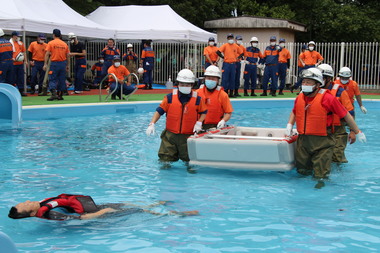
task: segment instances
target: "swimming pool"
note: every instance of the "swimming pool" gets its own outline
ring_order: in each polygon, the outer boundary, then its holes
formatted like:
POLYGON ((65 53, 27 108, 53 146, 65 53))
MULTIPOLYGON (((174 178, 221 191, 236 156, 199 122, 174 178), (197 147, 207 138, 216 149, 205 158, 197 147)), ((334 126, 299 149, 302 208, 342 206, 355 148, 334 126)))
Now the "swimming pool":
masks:
MULTIPOLYGON (((145 130, 157 104, 147 104, 130 107, 123 105, 115 113, 95 116, 104 109, 95 109, 91 116, 71 117, 77 110, 67 109, 59 113, 31 110, 25 111, 21 131, 11 130, 0 130, 0 161, 2 190, 0 194, 1 230, 12 238, 21 252, 260 252, 377 252, 380 247, 380 207, 378 203, 380 191, 380 167, 379 163, 380 139, 379 121, 380 109, 378 102, 364 102, 370 112, 366 116, 357 111, 358 126, 367 134, 368 143, 350 145, 345 152, 350 163, 334 167, 329 180, 323 189, 314 189, 315 182, 312 178, 300 176, 294 171, 283 173, 218 170, 210 168, 197 168, 196 173, 189 173, 180 161, 170 169, 162 170, 157 162, 157 152, 160 141, 159 136, 145 137, 145 130), (90 194, 97 203, 130 202, 149 204, 159 200, 174 201, 169 205, 154 209, 165 213, 169 210, 198 210, 202 215, 182 218, 171 216, 159 217, 147 214, 139 214, 84 221, 73 220, 60 222, 32 218, 21 220, 11 220, 6 217, 11 206, 27 199, 38 200, 62 193, 90 194), (48 118, 45 120, 28 120, 33 118, 48 118)), ((230 123, 241 126, 274 127, 285 127, 293 101, 234 101, 235 112, 230 123)), ((163 130, 165 120, 161 119, 157 124, 156 130, 163 130)))

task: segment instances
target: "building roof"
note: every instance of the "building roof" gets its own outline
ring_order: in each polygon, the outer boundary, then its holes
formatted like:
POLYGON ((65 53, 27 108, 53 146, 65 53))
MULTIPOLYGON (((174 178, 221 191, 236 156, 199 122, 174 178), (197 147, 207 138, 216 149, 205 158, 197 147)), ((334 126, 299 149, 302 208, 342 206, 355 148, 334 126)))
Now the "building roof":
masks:
POLYGON ((297 22, 291 21, 284 19, 272 18, 264 17, 244 16, 239 17, 233 17, 229 18, 205 21, 205 28, 211 29, 230 28, 279 28, 288 29, 301 32, 306 32, 306 28, 305 25, 297 22))

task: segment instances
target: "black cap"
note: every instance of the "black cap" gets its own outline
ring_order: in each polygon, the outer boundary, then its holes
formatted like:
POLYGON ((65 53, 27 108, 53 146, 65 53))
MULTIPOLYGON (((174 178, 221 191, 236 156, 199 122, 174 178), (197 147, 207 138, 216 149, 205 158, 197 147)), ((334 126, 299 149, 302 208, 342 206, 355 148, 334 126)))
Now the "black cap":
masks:
POLYGON ((59 29, 55 29, 54 28, 53 33, 56 37, 60 37, 61 35, 61 31, 59 29))

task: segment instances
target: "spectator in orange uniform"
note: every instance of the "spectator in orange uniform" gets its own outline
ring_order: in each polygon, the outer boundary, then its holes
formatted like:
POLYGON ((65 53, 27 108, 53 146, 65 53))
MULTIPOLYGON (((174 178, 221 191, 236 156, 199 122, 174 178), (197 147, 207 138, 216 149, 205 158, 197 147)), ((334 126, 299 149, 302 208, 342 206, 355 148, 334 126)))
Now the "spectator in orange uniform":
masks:
POLYGON ((136 73, 136 65, 138 58, 137 54, 133 51, 133 46, 132 44, 128 44, 127 47, 127 54, 126 52, 123 56, 123 60, 127 61, 126 62, 125 67, 132 73, 136 73))
POLYGON ((199 96, 200 96, 204 99, 208 109, 208 112, 204 121, 203 125, 203 129, 206 130, 212 128, 222 128, 226 126, 226 123, 231 117, 233 110, 228 94, 224 91, 222 87, 218 85, 221 77, 221 71, 217 66, 211 65, 205 70, 205 84, 200 86, 200 87, 197 91, 199 96))
POLYGON ((116 87, 116 82, 115 78, 111 75, 109 75, 110 92, 112 93, 111 99, 115 100, 117 95, 121 100, 122 98, 122 94, 126 95, 130 95, 134 93, 138 88, 131 85, 131 78, 129 70, 123 65, 121 65, 121 60, 119 55, 115 55, 114 57, 113 64, 108 70, 108 74, 113 74, 115 75, 117 79, 118 84, 116 87), (128 78, 127 82, 124 81, 127 76, 128 78))
POLYGON ((45 43, 46 38, 45 34, 40 34, 38 35, 37 40, 33 42, 30 44, 28 49, 31 69, 31 94, 34 94, 35 92, 39 93, 39 91, 42 91, 42 85, 45 74, 45 73, 44 69, 43 71, 44 59, 46 52, 47 43, 45 43), (37 90, 36 91, 36 86, 38 86, 37 90))
POLYGON ((279 45, 282 49, 279 53, 279 57, 278 72, 280 84, 279 89, 279 95, 284 95, 283 90, 285 87, 286 78, 288 71, 289 73, 291 55, 288 49, 286 48, 285 47, 285 39, 283 38, 282 37, 279 41, 279 45))
MULTIPOLYGON (((334 83, 343 85, 344 88, 347 92, 351 101, 351 102, 354 107, 354 95, 357 101, 357 102, 360 107, 361 111, 365 114, 367 113, 367 109, 363 106, 362 102, 361 95, 358 84, 353 80, 352 79, 352 74, 351 70, 347 67, 342 67, 339 71, 339 77, 334 83)), ((354 118, 355 117, 355 113, 353 113, 354 118)))
POLYGON ((165 163, 178 161, 180 159, 185 162, 189 161, 187 145, 187 138, 195 132, 198 132, 202 130, 202 125, 207 113, 207 107, 203 98, 199 96, 196 91, 191 91, 195 81, 195 77, 192 71, 188 69, 183 69, 177 74, 178 90, 174 88, 173 92, 165 96, 162 102, 156 110, 146 131, 147 136, 155 133, 155 123, 159 120, 162 115, 166 113, 166 127, 161 136, 161 144, 158 154, 160 161, 165 163))
POLYGON ((20 36, 21 36, 17 31, 13 31, 15 32, 12 32, 12 37, 10 40, 11 45, 12 43, 13 51, 13 82, 19 90, 21 96, 28 96, 24 92, 24 86, 25 84, 24 79, 25 69, 24 65, 28 63, 28 57, 27 59, 26 49, 23 42, 20 40, 20 36))
POLYGON ((361 143, 366 141, 365 135, 358 128, 353 118, 337 99, 326 90, 321 88, 324 87, 323 77, 320 70, 316 68, 310 68, 302 72, 302 91, 297 97, 286 128, 286 135, 292 135, 292 126, 296 122, 298 134, 297 144, 295 154, 297 172, 304 175, 312 175, 316 178, 322 179, 327 177, 330 172, 332 158, 335 142, 331 132, 332 128, 333 114, 337 115, 341 119, 343 118, 354 132, 357 138, 361 143))
MULTIPOLYGON (((344 120, 340 120, 338 116, 334 114, 333 121, 333 136, 335 140, 335 143, 332 160, 333 162, 344 163, 348 162, 345 156, 344 152, 347 145, 348 139, 352 141, 349 143, 354 143, 356 139, 355 133, 351 130, 349 135, 347 134, 346 129, 346 124, 344 120)), ((330 90, 331 94, 336 97, 339 101, 351 115, 353 115, 354 109, 350 101, 348 94, 344 89, 342 85, 333 83, 334 74, 333 70, 331 66, 327 64, 321 64, 317 67, 322 73, 324 80, 326 88, 330 90)))
POLYGON ((211 65, 215 65, 216 66, 219 60, 219 56, 217 55, 218 47, 217 47, 215 42, 215 38, 211 37, 210 37, 208 41, 208 46, 204 48, 205 63, 204 69, 208 69, 206 68, 211 65))
POLYGON ((61 40, 61 31, 58 29, 53 29, 53 40, 49 42, 46 48, 46 52, 44 62, 43 70, 47 72, 48 59, 51 59, 49 74, 49 89, 51 93, 51 97, 47 99, 48 101, 59 100, 63 100, 63 93, 66 89, 66 72, 69 72, 70 60, 69 49, 67 44, 61 40))
POLYGON ((237 45, 234 40, 234 34, 228 34, 227 39, 228 43, 223 44, 219 49, 217 53, 220 57, 224 59, 222 70, 222 85, 225 91, 229 93, 229 97, 236 97, 234 94, 235 86, 236 66, 236 62, 241 60, 243 56, 243 52, 242 48, 237 45))
POLYGON ((324 59, 319 52, 315 51, 315 47, 316 45, 314 41, 310 41, 308 44, 308 50, 305 51, 300 57, 301 64, 303 65, 304 69, 312 68, 313 67, 317 67, 323 60, 324 59))
POLYGON ((108 68, 113 64, 113 60, 115 55, 120 55, 120 50, 116 47, 115 42, 116 41, 112 38, 109 38, 107 42, 107 46, 102 50, 100 54, 104 59, 105 60, 103 66, 102 71, 102 75, 105 76, 106 76, 108 72, 108 68))

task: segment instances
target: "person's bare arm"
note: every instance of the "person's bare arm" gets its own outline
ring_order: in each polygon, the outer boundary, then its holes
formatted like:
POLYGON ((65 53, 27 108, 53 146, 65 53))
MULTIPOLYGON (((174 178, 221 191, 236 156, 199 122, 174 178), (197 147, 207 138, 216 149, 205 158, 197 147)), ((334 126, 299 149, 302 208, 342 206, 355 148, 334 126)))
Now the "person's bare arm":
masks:
POLYGON ((80 216, 80 219, 93 219, 98 217, 107 213, 113 212, 117 211, 115 209, 111 208, 105 208, 93 213, 84 214, 80 216))

